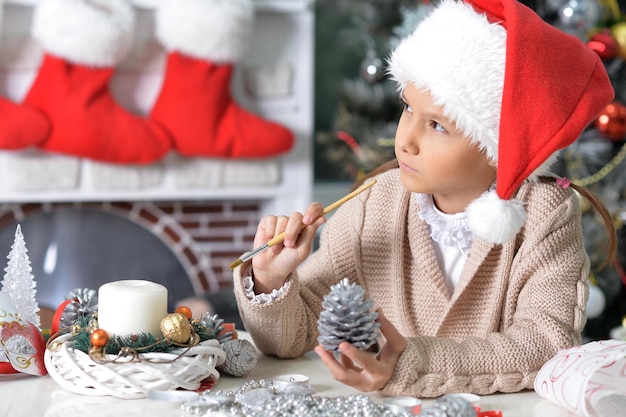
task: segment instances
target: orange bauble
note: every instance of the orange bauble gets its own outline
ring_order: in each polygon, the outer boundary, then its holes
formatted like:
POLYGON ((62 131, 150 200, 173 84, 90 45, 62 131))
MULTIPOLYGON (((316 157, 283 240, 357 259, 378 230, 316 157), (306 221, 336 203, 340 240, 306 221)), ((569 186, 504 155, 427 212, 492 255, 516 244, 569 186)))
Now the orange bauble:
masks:
POLYGON ((187 318, 189 320, 190 320, 192 316, 192 312, 190 308, 186 306, 180 306, 176 308, 175 313, 177 313, 181 314, 187 318))
POLYGON ((602 135, 607 138, 614 141, 620 141, 624 139, 626 135, 626 106, 618 101, 613 101, 604 108, 595 120, 595 126, 602 135))
POLYGON ((94 331, 93 331, 90 336, 90 342, 92 346, 100 348, 104 347, 108 343, 109 337, 108 333, 104 330, 102 329, 98 329, 94 331))

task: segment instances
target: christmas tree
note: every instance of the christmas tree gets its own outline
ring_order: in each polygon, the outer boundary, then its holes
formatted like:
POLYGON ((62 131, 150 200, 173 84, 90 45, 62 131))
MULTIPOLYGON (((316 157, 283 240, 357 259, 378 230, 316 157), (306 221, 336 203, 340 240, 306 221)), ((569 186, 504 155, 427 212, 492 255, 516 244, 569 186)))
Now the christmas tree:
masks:
MULTIPOLYGON (((410 34, 436 2, 413 0, 347 0, 338 4, 329 0, 318 0, 317 61, 316 82, 318 97, 316 105, 316 177, 317 181, 334 180, 355 180, 382 162, 394 158, 393 139, 401 108, 395 85, 386 75, 385 60, 400 38, 410 34)), ((626 115, 626 19, 616 0, 540 0, 523 2, 534 10, 547 22, 587 43, 602 59, 614 86, 616 98, 583 133, 577 141, 563 152, 554 172, 597 194, 612 214, 618 233, 618 263, 604 266, 607 237, 600 220, 585 200, 581 199, 585 245, 591 260, 590 295, 588 306, 588 322, 583 334, 588 341, 608 338, 611 329, 620 325, 626 313, 626 228, 626 115)))
POLYGON ((36 283, 31 272, 32 270, 23 234, 22 234, 20 225, 18 225, 15 234, 14 242, 7 257, 9 261, 5 271, 1 292, 8 296, 13 302, 20 317, 23 321, 32 323, 40 330, 39 308, 35 297, 36 293, 36 283))

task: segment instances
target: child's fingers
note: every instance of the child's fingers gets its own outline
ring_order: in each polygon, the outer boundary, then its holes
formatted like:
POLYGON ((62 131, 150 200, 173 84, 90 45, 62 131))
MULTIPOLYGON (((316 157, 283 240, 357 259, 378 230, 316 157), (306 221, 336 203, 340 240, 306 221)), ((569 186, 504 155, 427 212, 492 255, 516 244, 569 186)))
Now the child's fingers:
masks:
POLYGON ((406 339, 396 328, 384 315, 381 308, 376 310, 379 314, 378 321, 381 325, 380 329, 387 342, 387 344, 390 349, 394 354, 399 355, 405 350, 407 343, 406 339))

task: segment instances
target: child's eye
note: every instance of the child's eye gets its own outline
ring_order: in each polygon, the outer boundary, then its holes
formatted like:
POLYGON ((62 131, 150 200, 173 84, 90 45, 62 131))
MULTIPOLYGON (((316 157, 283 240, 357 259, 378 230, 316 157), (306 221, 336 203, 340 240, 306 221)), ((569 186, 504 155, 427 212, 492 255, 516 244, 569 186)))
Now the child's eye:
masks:
POLYGON ((404 101, 402 101, 403 106, 403 110, 404 112, 413 113, 413 109, 412 108, 409 104, 404 101))
POLYGON ((433 120, 431 120, 430 124, 433 129, 439 132, 446 133, 447 133, 447 131, 445 127, 439 123, 433 120))

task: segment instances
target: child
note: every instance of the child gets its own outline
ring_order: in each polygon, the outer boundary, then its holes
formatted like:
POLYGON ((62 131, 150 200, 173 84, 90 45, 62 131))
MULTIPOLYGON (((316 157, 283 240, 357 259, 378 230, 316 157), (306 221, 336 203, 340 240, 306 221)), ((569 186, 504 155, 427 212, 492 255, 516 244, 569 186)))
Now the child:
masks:
MULTIPOLYGON (((390 58, 390 73, 397 82, 405 106, 398 125, 395 141, 396 160, 376 172, 377 184, 340 207, 323 229, 319 249, 309 257, 316 229, 324 222, 320 203, 312 203, 303 214, 262 218, 254 241, 257 246, 285 230, 285 242, 257 256, 234 271, 234 282, 239 309, 244 323, 261 351, 281 357, 296 357, 314 348, 335 379, 363 391, 380 390, 383 394, 431 397, 454 392, 514 392, 533 387, 533 381, 540 367, 559 350, 581 343, 588 289, 589 261, 584 249, 578 197, 566 180, 546 176, 560 149, 570 145, 613 97, 613 90, 600 59, 585 44, 542 21, 533 11, 514 0, 443 0, 409 37, 401 42, 390 58), (384 344, 376 355, 343 342, 338 359, 317 344, 317 323, 323 297, 345 276, 363 286, 379 311, 384 344)), ((615 255, 615 235, 607 212, 596 199, 591 202, 602 213, 610 233, 609 257, 615 255)))

